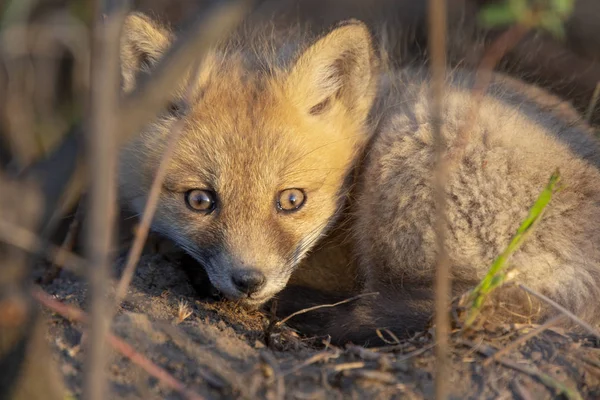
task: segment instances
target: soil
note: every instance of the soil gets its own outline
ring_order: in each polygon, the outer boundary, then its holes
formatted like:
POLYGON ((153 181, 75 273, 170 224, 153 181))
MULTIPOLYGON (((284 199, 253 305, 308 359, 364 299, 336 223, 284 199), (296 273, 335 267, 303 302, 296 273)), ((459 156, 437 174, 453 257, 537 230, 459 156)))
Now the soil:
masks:
MULTIPOLYGON (((231 302, 200 299, 177 263, 164 255, 146 254, 141 260, 126 298, 111 325, 114 333, 201 396, 208 399, 340 399, 344 398, 401 399, 434 398, 434 380, 436 361, 433 346, 433 331, 420 333, 409 340, 383 347, 367 349, 350 345, 342 349, 327 344, 327 338, 304 337, 288 327, 269 331, 270 317, 266 311, 248 311, 231 302), (187 317, 179 311, 183 303, 192 312, 187 317)), ((536 326, 518 326, 497 326, 476 332, 467 337, 456 332, 452 336, 451 368, 448 384, 452 399, 505 399, 600 398, 600 341, 551 327, 501 357, 502 363, 494 361, 483 364, 488 355, 504 347, 536 326), (560 387, 569 391, 565 396, 560 387)), ((84 349, 81 324, 72 323, 46 309, 49 326, 48 335, 67 385, 75 397, 81 396, 84 349)), ((108 372, 111 399, 180 399, 184 397, 153 378, 127 358, 112 350, 108 372)), ((60 301, 86 308, 86 282, 69 273, 63 271, 54 281, 41 287, 60 301)))

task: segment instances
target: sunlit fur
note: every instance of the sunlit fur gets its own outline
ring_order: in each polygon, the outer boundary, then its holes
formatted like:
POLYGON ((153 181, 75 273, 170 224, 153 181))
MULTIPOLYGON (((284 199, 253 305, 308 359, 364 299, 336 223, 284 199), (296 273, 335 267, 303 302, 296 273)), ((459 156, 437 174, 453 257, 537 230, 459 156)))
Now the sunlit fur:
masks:
MULTIPOLYGON (((305 284, 312 276, 317 288, 326 275, 330 288, 355 277, 366 291, 380 291, 380 297, 360 300, 348 313, 338 309, 311 330, 332 334, 335 341, 367 342, 379 327, 391 328, 398 336, 423 328, 433 312, 435 257, 435 206, 432 186, 435 161, 428 100, 429 84, 427 73, 419 67, 395 71, 382 68, 374 59, 371 37, 363 24, 353 21, 332 29, 327 35, 314 39, 276 34, 230 40, 213 52, 204 63, 187 116, 165 114, 150 125, 122 155, 122 194, 136 210, 141 210, 154 172, 176 118, 185 118, 186 126, 170 166, 153 228, 176 241, 205 266, 212 283, 230 298, 258 305, 284 289, 293 270, 324 233, 333 232, 300 268, 305 284), (268 283, 254 298, 244 298, 231 284, 231 272, 249 266, 265 273, 268 283), (192 188, 211 189, 218 193, 220 208, 209 216, 190 211, 184 203, 184 193, 192 188), (275 207, 277 192, 287 188, 303 188, 307 194, 307 204, 296 213, 279 213, 275 207), (337 274, 319 273, 315 266, 337 274)), ((505 246, 553 171, 559 167, 565 188, 555 196, 536 230, 510 261, 519 281, 547 295, 590 322, 599 317, 600 274, 600 180, 598 146, 589 129, 569 105, 539 89, 497 74, 479 105, 476 122, 468 132, 469 141, 447 183, 449 235, 446 242, 456 294, 474 285, 505 246)), ((141 15, 128 18, 122 53, 126 89, 135 86, 136 54, 144 54, 152 65, 171 35, 141 15)), ((472 110, 472 72, 455 70, 448 80, 443 116, 446 151, 457 151, 457 136, 472 110)), ((541 320, 554 312, 512 288, 498 293, 499 317, 511 321, 541 320)), ((292 300, 298 302, 304 299, 301 291, 292 300)), ((181 87, 173 95, 181 96, 181 87)))

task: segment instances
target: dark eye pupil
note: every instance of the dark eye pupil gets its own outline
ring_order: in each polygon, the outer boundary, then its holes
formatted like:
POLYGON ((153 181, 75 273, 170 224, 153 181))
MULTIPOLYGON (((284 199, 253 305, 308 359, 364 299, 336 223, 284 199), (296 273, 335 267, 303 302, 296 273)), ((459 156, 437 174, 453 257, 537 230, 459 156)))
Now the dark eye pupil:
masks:
POLYGON ((210 203, 210 200, 206 194, 202 193, 202 194, 195 195, 193 199, 194 203, 201 206, 207 203, 210 203))
POLYGON ((168 112, 173 115, 178 116, 181 112, 181 108, 179 104, 175 103, 170 103, 168 106, 168 112))
POLYGON ((215 202, 213 194, 207 191, 203 190, 193 190, 188 192, 186 200, 188 204, 193 210, 204 211, 210 211, 214 208, 215 202))
POLYGON ((305 195, 303 191, 299 189, 287 189, 279 193, 278 209, 285 211, 295 211, 299 209, 303 206, 306 199, 305 195))
POLYGON ((291 195, 290 193, 288 200, 290 204, 294 206, 295 205, 297 201, 297 197, 296 194, 292 193, 291 195))

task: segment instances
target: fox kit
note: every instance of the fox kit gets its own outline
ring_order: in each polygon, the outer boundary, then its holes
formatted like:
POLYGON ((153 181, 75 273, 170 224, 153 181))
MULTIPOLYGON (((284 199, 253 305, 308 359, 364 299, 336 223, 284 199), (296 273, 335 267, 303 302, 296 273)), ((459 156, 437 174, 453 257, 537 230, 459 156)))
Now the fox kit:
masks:
MULTIPOLYGON (((134 210, 141 211, 174 122, 184 118, 185 125, 163 185, 153 229, 173 240, 203 265, 212 284, 228 298, 250 306, 259 306, 283 290, 296 268, 323 260, 322 269, 339 271, 328 279, 334 283, 353 276, 355 266, 364 291, 379 291, 381 297, 359 303, 351 312, 334 316, 325 329, 337 340, 367 341, 378 327, 388 327, 400 335, 423 327, 432 312, 436 248, 434 231, 435 207, 432 185, 435 167, 434 146, 429 116, 427 73, 417 68, 392 71, 380 67, 367 26, 354 20, 340 24, 325 35, 304 43, 293 35, 257 36, 248 44, 238 37, 216 47, 199 68, 192 102, 186 103, 178 89, 173 92, 173 105, 147 127, 121 154, 121 194, 134 210), (319 241, 320 249, 306 258, 319 241)), ((469 140, 446 185, 448 224, 447 248, 456 291, 477 283, 497 254, 503 250, 552 172, 559 167, 565 187, 552 200, 542 221, 523 247, 510 259, 522 283, 548 296, 590 321, 599 316, 600 276, 600 161, 597 142, 570 106, 540 90, 498 75, 481 100, 476 122, 467 133, 469 140)), ((169 46, 174 35, 142 15, 133 14, 126 19, 121 52, 124 91, 133 89, 138 74, 148 72, 169 46)), ((454 71, 444 96, 443 131, 446 151, 456 150, 458 133, 471 110, 472 73, 454 71)), ((534 308, 521 293, 506 292, 502 299, 517 314, 539 319, 549 316, 550 310, 534 308)))

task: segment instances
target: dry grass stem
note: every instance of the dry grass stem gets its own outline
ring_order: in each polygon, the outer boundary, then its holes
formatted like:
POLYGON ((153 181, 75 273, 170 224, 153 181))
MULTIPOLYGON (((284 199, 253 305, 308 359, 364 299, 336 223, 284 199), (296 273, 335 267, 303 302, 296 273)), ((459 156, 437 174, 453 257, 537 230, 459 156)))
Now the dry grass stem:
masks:
MULTIPOLYGON (((107 342, 116 350, 140 367, 149 374, 154 377, 167 386, 180 393, 187 399, 192 400, 203 400, 204 398, 191 390, 165 370, 155 364, 145 356, 137 352, 134 348, 112 333, 107 333, 107 342)), ((53 298, 48 294, 39 288, 32 289, 33 296, 39 303, 70 321, 82 323, 87 323, 89 316, 79 308, 65 304, 53 298)))
POLYGON ((81 276, 84 274, 84 269, 87 264, 85 260, 77 255, 60 247, 56 246, 41 239, 31 231, 4 221, 0 221, 0 241, 11 245, 26 251, 32 254, 43 255, 48 261, 67 269, 81 276))
POLYGON ((571 312, 554 301, 546 296, 533 290, 522 284, 517 285, 525 291, 550 305, 554 308, 559 311, 574 322, 585 329, 592 335, 599 339, 600 339, 600 332, 589 324, 582 320, 576 316, 571 312))
POLYGON ((450 327, 448 312, 450 305, 450 265, 445 245, 447 226, 445 184, 449 172, 444 152, 445 144, 442 133, 443 117, 443 104, 446 67, 446 47, 447 21, 446 0, 429 0, 428 16, 429 38, 429 46, 431 57, 431 71, 432 79, 429 97, 430 101, 430 118, 435 144, 435 154, 437 166, 435 171, 434 192, 436 206, 435 229, 437 245, 436 273, 435 286, 435 319, 436 345, 436 361, 435 390, 436 399, 442 399, 446 397, 448 392, 447 387, 447 366, 449 351, 449 342, 448 338, 450 327))
MULTIPOLYGON (((239 1, 225 6, 217 5, 202 19, 202 28, 194 26, 188 33, 188 38, 183 42, 177 42, 165 59, 174 58, 169 63, 169 69, 160 63, 152 81, 142 84, 124 106, 125 111, 131 107, 144 108, 140 110, 130 110, 134 115, 124 114, 127 118, 121 121, 121 127, 126 134, 134 127, 139 130, 143 125, 142 121, 138 122, 136 118, 143 118, 144 123, 153 118, 154 114, 150 115, 147 108, 155 105, 140 104, 148 100, 139 98, 140 94, 153 93, 149 97, 159 99, 155 92, 160 93, 170 93, 168 88, 160 86, 169 83, 169 88, 175 79, 174 71, 179 71, 183 75, 187 66, 188 58, 194 62, 193 74, 190 78, 185 97, 188 104, 192 102, 193 93, 199 71, 202 57, 214 43, 238 24, 245 13, 245 2, 239 1), (186 49, 191 55, 179 53, 181 48, 186 49)), ((150 189, 142 217, 135 235, 135 239, 128 255, 121 279, 116 290, 114 303, 116 309, 126 294, 127 289, 133 277, 137 263, 141 255, 158 203, 160 193, 170 160, 186 123, 186 119, 180 118, 173 127, 168 142, 150 189)))
MULTIPOLYGON (((167 146, 163 154, 158 168, 150 189, 147 200, 141 220, 135 232, 135 238, 131 247, 128 253, 126 263, 121 278, 117 287, 113 306, 118 307, 125 296, 134 274, 138 262, 143 250, 144 245, 148 235, 151 223, 157 208, 164 178, 165 178, 170 161, 184 127, 186 123, 186 119, 179 119, 173 126, 167 146)), ((189 102, 191 94, 194 80, 192 79, 189 86, 187 99, 189 102)))
POLYGON ((105 368, 107 363, 106 340, 109 325, 106 313, 107 307, 106 291, 109 281, 108 277, 113 261, 110 255, 116 208, 116 177, 117 153, 115 133, 117 128, 116 109, 119 93, 119 41, 124 13, 106 9, 104 1, 98 0, 95 4, 92 38, 91 89, 90 117, 86 145, 89 158, 90 183, 88 200, 89 212, 89 223, 86 235, 86 251, 90 262, 88 272, 91 301, 89 339, 84 368, 84 396, 90 400, 104 400, 106 396, 106 385, 105 368))
POLYGON ((337 372, 349 370, 354 369, 358 369, 363 368, 366 366, 364 362, 360 361, 362 362, 350 362, 346 363, 338 364, 333 367, 333 370, 337 372))
POLYGON ((588 123, 592 121, 591 120, 594 114, 598 100, 600 96, 600 83, 599 81, 596 85, 595 89, 589 103, 588 108, 585 115, 585 118, 588 123))
POLYGON ((152 75, 146 79, 142 79, 132 94, 126 97, 119 115, 119 138, 121 145, 139 132, 147 122, 155 117, 159 110, 164 107, 175 83, 180 81, 192 65, 202 59, 213 44, 220 40, 233 30, 242 20, 250 8, 250 1, 243 0, 228 2, 217 2, 213 7, 194 22, 181 37, 177 39, 158 63, 152 75))
POLYGON ((393 332, 386 328, 387 329, 376 329, 376 333, 379 338, 385 343, 391 345, 397 345, 401 342, 400 340, 393 332), (385 332, 392 340, 385 338, 382 332, 385 332))
MULTIPOLYGON (((529 367, 507 359, 499 358, 493 359, 500 364, 530 376, 536 379, 547 387, 556 391, 558 395, 563 395, 570 400, 584 400, 576 390, 566 386, 552 377, 532 367, 529 367)), ((491 347, 485 344, 481 343, 476 344, 466 340, 460 340, 462 344, 471 348, 483 355, 490 357, 493 357, 496 351, 491 347)))
POLYGON ((491 357, 487 359, 482 363, 484 367, 488 366, 490 363, 507 354, 511 351, 517 348, 521 345, 525 343, 532 338, 540 334, 551 327, 555 325, 562 320, 566 316, 562 315, 558 315, 524 335, 521 336, 508 345, 503 348, 499 350, 491 357))
POLYGON ((296 365, 288 370, 280 372, 282 377, 286 376, 297 372, 304 368, 316 363, 323 361, 325 362, 337 358, 341 355, 339 351, 334 351, 326 350, 315 354, 304 361, 296 365))
POLYGON ((279 321, 273 326, 277 327, 282 326, 286 322, 292 318, 298 315, 324 308, 330 308, 345 304, 359 299, 365 297, 379 295, 379 292, 372 292, 368 293, 364 293, 341 301, 336 303, 330 304, 324 304, 302 309, 293 313, 279 321))
POLYGON ((178 305, 178 311, 177 322, 178 324, 184 321, 190 316, 193 314, 193 311, 187 302, 183 300, 181 300, 178 305))
POLYGON ((398 382, 396 376, 391 373, 373 370, 359 369, 353 370, 348 370, 344 372, 346 376, 350 376, 355 379, 360 379, 377 382, 385 384, 394 384, 398 382))

